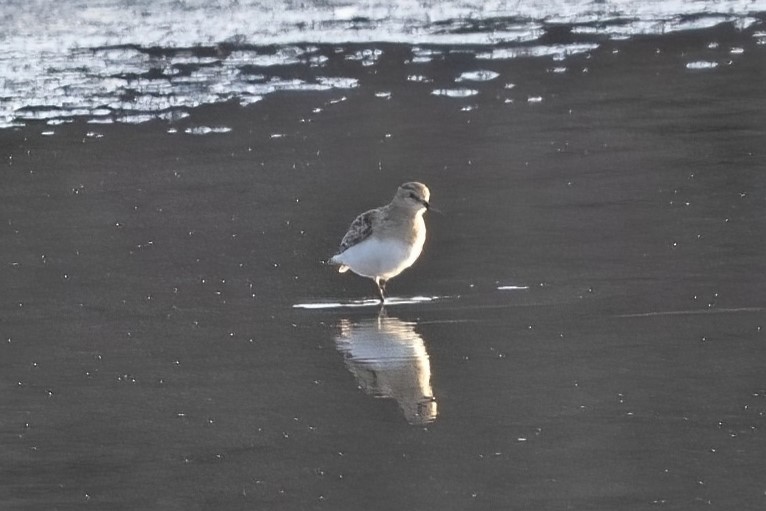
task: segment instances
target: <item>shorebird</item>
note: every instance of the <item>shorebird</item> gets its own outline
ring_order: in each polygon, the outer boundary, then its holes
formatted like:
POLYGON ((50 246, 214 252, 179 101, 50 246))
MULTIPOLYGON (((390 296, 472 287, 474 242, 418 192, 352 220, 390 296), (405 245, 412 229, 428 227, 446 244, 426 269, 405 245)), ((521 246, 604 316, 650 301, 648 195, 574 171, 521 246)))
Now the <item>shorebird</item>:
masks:
POLYGON ((396 276, 414 263, 421 253, 426 237, 426 226, 422 216, 429 207, 430 191, 424 184, 417 182, 406 182, 399 187, 392 201, 387 205, 367 211, 357 216, 342 239, 338 252, 328 262, 339 266, 340 273, 350 270, 358 275, 370 278, 375 282, 381 303, 385 303, 385 290, 387 281, 396 276))

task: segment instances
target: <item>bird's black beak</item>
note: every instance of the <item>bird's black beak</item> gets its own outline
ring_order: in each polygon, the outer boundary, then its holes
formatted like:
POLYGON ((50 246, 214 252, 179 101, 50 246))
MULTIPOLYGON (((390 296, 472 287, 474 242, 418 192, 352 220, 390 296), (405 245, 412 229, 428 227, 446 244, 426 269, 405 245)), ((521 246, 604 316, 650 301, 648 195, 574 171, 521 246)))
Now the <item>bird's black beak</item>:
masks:
POLYGON ((436 213, 442 213, 442 211, 431 206, 429 202, 424 200, 425 201, 422 201, 423 204, 428 211, 436 213))

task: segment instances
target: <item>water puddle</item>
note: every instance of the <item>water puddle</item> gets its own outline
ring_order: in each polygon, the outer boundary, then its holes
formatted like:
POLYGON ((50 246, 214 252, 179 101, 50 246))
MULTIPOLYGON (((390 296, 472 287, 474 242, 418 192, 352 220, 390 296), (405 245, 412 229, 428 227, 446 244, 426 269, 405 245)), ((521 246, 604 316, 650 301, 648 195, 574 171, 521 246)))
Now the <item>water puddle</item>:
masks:
MULTIPOLYGON (((308 309, 312 310, 327 309, 359 308, 368 307, 380 307, 381 303, 379 299, 375 298, 357 300, 310 302, 294 304, 291 308, 300 309, 308 309)), ((429 303, 448 298, 449 297, 429 296, 415 296, 411 297, 387 297, 383 305, 386 306, 392 306, 416 304, 429 303)))

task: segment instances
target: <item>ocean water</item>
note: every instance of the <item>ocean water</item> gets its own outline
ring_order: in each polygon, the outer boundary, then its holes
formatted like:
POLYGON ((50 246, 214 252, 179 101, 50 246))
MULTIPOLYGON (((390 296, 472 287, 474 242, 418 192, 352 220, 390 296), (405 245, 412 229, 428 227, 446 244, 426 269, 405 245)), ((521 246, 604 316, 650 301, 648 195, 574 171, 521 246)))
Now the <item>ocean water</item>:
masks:
POLYGON ((478 2, 450 1, 343 2, 185 1, 104 0, 97 2, 8 0, 0 8, 0 30, 4 36, 0 58, 0 127, 19 126, 30 120, 46 120, 50 125, 87 117, 93 123, 140 123, 152 119, 177 120, 197 106, 233 101, 245 105, 259 101, 267 94, 283 91, 309 91, 356 88, 357 80, 338 74, 333 64, 339 59, 356 61, 365 66, 374 66, 384 42, 414 45, 412 63, 424 63, 441 54, 444 47, 473 54, 479 59, 507 59, 548 55, 561 57, 591 51, 606 41, 694 30, 729 23, 743 31, 754 25, 766 8, 766 2, 748 1, 667 2, 645 1, 478 2), (284 68, 308 68, 308 73, 279 73, 284 68))

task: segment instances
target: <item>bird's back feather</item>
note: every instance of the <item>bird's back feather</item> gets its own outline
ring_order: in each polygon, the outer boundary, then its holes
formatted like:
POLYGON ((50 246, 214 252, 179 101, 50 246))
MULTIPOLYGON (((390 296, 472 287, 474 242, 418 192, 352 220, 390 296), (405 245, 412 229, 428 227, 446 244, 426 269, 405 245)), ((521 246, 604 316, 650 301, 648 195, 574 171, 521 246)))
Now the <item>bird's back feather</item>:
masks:
POLYGON ((367 211, 359 215, 351 224, 347 232, 340 243, 338 254, 342 253, 349 248, 365 240, 372 234, 374 225, 377 221, 380 213, 380 208, 367 211))

